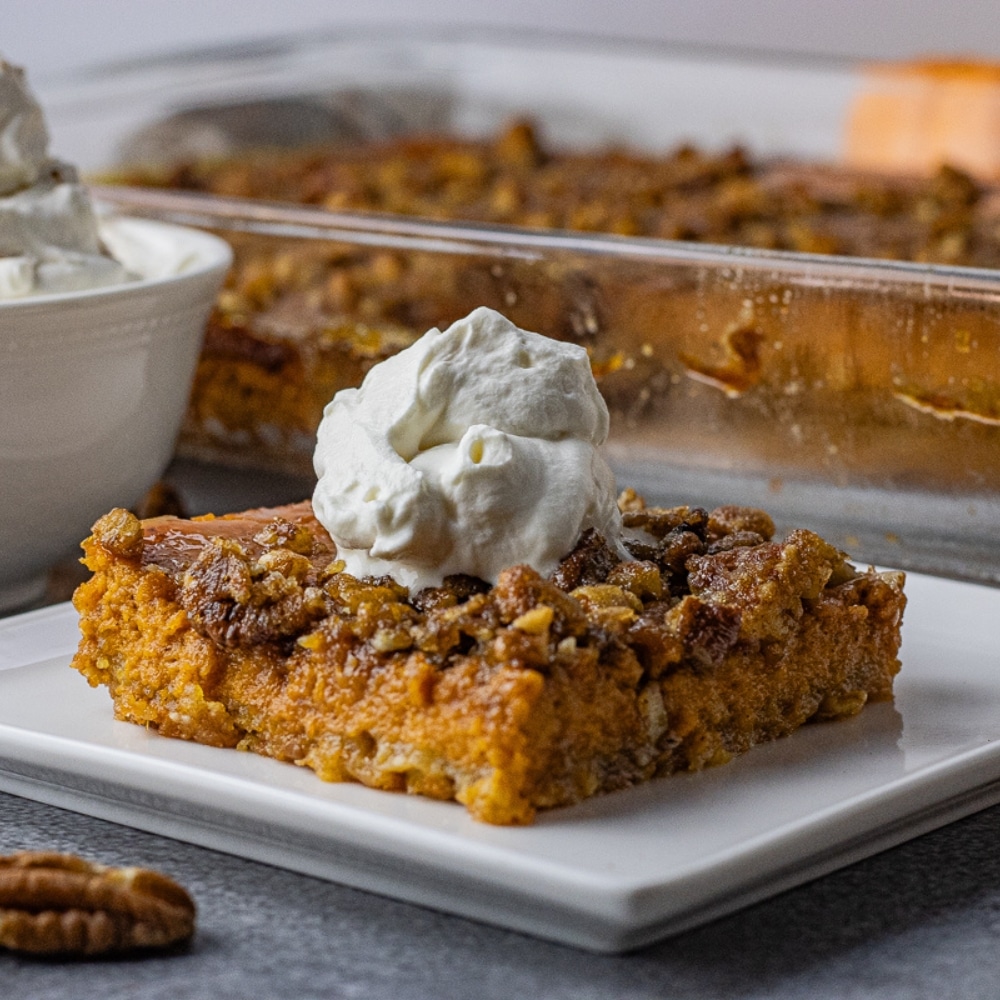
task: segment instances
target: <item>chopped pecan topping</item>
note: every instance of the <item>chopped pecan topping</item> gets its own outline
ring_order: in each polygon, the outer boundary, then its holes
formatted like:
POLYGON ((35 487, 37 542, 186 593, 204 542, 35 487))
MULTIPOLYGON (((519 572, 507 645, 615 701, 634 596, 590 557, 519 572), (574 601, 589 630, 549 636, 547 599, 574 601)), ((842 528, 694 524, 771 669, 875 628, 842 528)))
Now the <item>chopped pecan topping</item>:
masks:
POLYGON ((658 601, 647 606, 628 629, 627 638, 628 644, 635 652, 643 668, 651 679, 659 678, 682 661, 685 653, 684 641, 677 631, 669 626, 667 616, 672 604, 658 601))
POLYGON ((267 549, 281 548, 302 555, 311 555, 314 544, 314 535, 306 526, 281 518, 275 518, 264 526, 254 537, 254 541, 267 549))
POLYGON ((709 667, 720 663, 739 638, 742 616, 739 609, 706 603, 690 595, 685 597, 669 611, 666 617, 666 624, 676 633, 683 643, 686 655, 698 665, 709 667))
POLYGON ((93 535, 98 542, 114 554, 127 559, 136 559, 141 556, 143 548, 143 529, 141 521, 132 513, 122 508, 115 508, 98 520, 92 527, 93 535))
POLYGON ((40 955, 83 956, 167 947, 187 941, 194 934, 195 905, 189 894, 178 883, 157 872, 140 868, 115 868, 93 863, 72 855, 43 852, 24 852, 0 858, 0 947, 40 955))
POLYGON ((534 570, 526 566, 515 566, 502 572, 490 596, 504 625, 512 622, 542 603, 553 610, 552 630, 562 636, 571 635, 582 636, 587 628, 586 618, 580 604, 552 582, 544 579, 534 570))
POLYGON ((659 599, 663 592, 663 581, 659 568, 654 562, 638 560, 619 563, 608 575, 605 582, 624 588, 642 600, 659 599))
POLYGON ((744 532, 753 532, 764 541, 769 541, 775 533, 775 525, 770 516, 764 511, 754 508, 735 505, 725 505, 713 509, 708 516, 707 535, 709 541, 717 541, 728 535, 744 532))
POLYGON ((840 580, 843 555, 811 531, 799 529, 790 533, 785 543, 767 543, 753 547, 738 547, 712 555, 694 556, 688 564, 691 593, 713 604, 738 609, 742 614, 744 635, 754 639, 782 637, 803 614, 803 601, 815 599, 834 577, 840 580))
POLYGON ((739 530, 723 536, 716 541, 709 544, 706 550, 709 555, 737 548, 754 547, 762 544, 766 541, 761 535, 754 531, 739 530))
MULTIPOLYGON (((697 507, 653 508, 632 492, 619 498, 632 559, 622 559, 596 531, 587 531, 548 580, 526 565, 507 568, 494 586, 474 577, 457 575, 413 595, 390 577, 359 579, 343 571, 343 564, 329 561, 336 551, 306 507, 282 519, 265 510, 236 518, 191 522, 198 545, 188 546, 173 520, 148 524, 143 560, 154 557, 178 585, 178 599, 196 630, 220 645, 243 648, 262 643, 296 644, 303 649, 337 648, 356 670, 373 670, 390 658, 422 657, 431 669, 448 669, 457 659, 475 653, 487 664, 517 663, 535 670, 580 648, 632 647, 643 671, 652 679, 684 663, 705 669, 721 661, 736 642, 769 642, 783 635, 823 589, 852 581, 856 573, 841 553, 809 532, 793 532, 785 542, 770 542, 775 527, 766 512, 731 505, 708 512, 697 507)), ((104 518, 102 543, 129 547, 137 522, 125 513, 104 518)))
POLYGON ((237 647, 277 641, 297 635, 327 612, 327 607, 323 592, 312 578, 313 566, 297 553, 289 550, 271 550, 255 562, 235 540, 215 537, 184 575, 179 592, 179 601, 197 628, 223 646, 237 647))
POLYGON ((685 524, 670 531, 663 539, 656 560, 669 585, 670 592, 679 595, 687 591, 687 565, 690 557, 702 554, 705 550, 705 541, 699 530, 689 530, 685 524))
POLYGON ((445 578, 441 587, 427 587, 414 596, 412 604, 420 611, 428 612, 441 607, 450 607, 465 602, 471 597, 489 591, 489 584, 477 577, 463 574, 455 574, 445 578))
POLYGON ((709 516, 702 508, 684 506, 665 508, 629 506, 623 509, 623 524, 628 529, 643 531, 660 541, 671 532, 679 529, 692 531, 704 538, 709 516))
POLYGON ((612 551, 603 537, 593 528, 586 530, 571 553, 562 560, 551 578, 553 583, 562 590, 571 591, 581 586, 603 583, 613 568, 621 562, 620 557, 612 551))

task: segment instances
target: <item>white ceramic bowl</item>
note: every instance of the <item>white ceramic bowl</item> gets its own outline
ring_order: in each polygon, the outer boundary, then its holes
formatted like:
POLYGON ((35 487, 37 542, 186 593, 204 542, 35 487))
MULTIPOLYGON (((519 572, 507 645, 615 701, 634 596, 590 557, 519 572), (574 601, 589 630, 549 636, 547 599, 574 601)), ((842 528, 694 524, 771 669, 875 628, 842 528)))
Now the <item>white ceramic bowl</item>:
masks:
POLYGON ((146 220, 121 218, 102 221, 102 235, 110 248, 141 280, 107 288, 0 302, 0 612, 31 602, 44 590, 49 569, 60 559, 73 553, 96 519, 112 507, 134 505, 160 476, 170 459, 186 404, 207 316, 232 257, 228 243, 201 231, 146 220))

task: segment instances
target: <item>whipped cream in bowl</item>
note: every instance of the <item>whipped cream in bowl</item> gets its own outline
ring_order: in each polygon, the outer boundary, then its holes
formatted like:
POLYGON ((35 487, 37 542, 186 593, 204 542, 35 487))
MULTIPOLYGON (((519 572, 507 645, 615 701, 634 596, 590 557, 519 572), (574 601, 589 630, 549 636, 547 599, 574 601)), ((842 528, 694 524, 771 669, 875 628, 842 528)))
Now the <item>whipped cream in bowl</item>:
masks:
POLYGON ((48 156, 49 137, 41 107, 29 89, 23 70, 0 59, 0 302, 36 295, 70 292, 124 283, 140 277, 110 253, 100 237, 98 220, 85 187, 79 181, 74 167, 48 156))
POLYGON ((44 120, 18 69, 0 61, 0 484, 0 612, 34 601, 43 590, 50 566, 73 553, 95 519, 112 506, 133 506, 159 477, 170 460, 187 401, 207 317, 233 256, 228 244, 213 235, 184 227, 135 218, 98 218, 73 169, 48 158, 44 120))
POLYGON ((598 450, 608 435, 609 417, 583 348, 524 331, 493 310, 481 307, 443 331, 434 328, 405 350, 374 367, 359 388, 340 391, 326 408, 318 434, 314 462, 318 480, 312 503, 317 517, 332 536, 347 572, 357 577, 389 575, 415 593, 454 574, 469 574, 494 584, 503 568, 525 563, 544 575, 551 574, 588 528, 596 529, 623 558, 630 558, 624 546, 613 475, 598 450))

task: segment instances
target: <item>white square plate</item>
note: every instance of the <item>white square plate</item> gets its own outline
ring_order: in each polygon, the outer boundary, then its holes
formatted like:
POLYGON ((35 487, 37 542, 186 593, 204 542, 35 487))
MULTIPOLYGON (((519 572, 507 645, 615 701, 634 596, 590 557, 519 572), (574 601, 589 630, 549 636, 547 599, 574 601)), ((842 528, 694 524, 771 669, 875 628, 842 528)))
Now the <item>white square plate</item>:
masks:
POLYGON ((723 768, 665 779, 545 814, 530 828, 498 828, 475 823, 461 806, 319 781, 311 772, 255 756, 162 738, 135 726, 114 721, 108 693, 93 689, 67 665, 76 641, 76 616, 68 604, 0 621, 0 789, 66 808, 584 948, 610 952, 629 949, 719 916, 1000 801, 1000 653, 997 641, 1000 590, 911 574, 896 703, 872 705, 852 720, 806 727, 789 738, 754 750, 723 768))

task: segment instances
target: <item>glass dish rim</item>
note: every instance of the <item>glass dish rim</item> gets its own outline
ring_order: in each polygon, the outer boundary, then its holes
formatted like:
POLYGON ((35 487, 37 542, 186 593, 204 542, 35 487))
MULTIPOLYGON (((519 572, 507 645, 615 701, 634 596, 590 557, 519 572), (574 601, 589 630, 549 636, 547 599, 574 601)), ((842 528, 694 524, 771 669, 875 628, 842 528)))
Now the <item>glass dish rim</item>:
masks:
POLYGON ((582 53, 625 55, 777 66, 798 69, 837 70, 848 72, 862 69, 877 60, 843 54, 785 49, 779 46, 760 47, 716 42, 674 40, 543 27, 529 29, 494 25, 481 21, 464 24, 432 24, 416 19, 380 24, 362 22, 309 31, 277 32, 256 38, 207 45, 181 46, 131 57, 100 61, 37 77, 36 83, 67 88, 138 73, 217 63, 237 64, 341 45, 448 43, 515 46, 528 50, 573 50, 582 53))
POLYGON ((778 250, 555 229, 541 229, 466 221, 441 221, 423 217, 359 211, 345 212, 281 202, 114 184, 96 184, 89 187, 96 202, 127 213, 191 227, 241 231, 268 236, 366 244, 384 248, 536 260, 554 254, 570 254, 631 263, 668 264, 779 272, 778 276, 804 283, 880 289, 886 283, 956 294, 991 293, 1000 302, 1000 269, 778 250))

